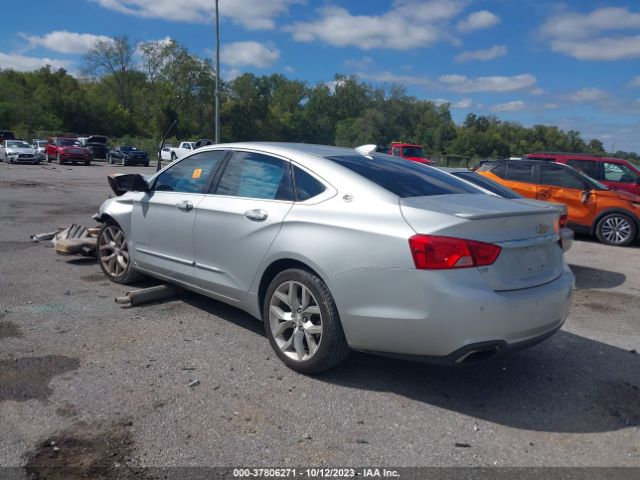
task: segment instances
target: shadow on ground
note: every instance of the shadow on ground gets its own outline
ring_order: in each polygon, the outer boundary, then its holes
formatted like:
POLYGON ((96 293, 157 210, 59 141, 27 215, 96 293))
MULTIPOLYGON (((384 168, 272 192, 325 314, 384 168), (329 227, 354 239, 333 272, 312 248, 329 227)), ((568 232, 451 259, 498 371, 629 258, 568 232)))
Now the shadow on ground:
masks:
POLYGON ((576 286, 577 289, 606 288, 614 288, 625 283, 626 279, 625 275, 617 272, 595 268, 576 265, 569 265, 575 276, 576 286))
MULTIPOLYGON (((423 403, 514 428, 553 432, 583 433, 611 431, 640 425, 640 355, 577 335, 562 331, 543 343, 527 350, 494 359, 482 364, 465 367, 441 367, 355 352, 341 365, 335 369, 315 377, 316 380, 340 387, 392 393, 423 403)), ((185 302, 261 336, 265 336, 263 324, 245 313, 226 305, 195 294, 187 293, 182 297, 185 302)))

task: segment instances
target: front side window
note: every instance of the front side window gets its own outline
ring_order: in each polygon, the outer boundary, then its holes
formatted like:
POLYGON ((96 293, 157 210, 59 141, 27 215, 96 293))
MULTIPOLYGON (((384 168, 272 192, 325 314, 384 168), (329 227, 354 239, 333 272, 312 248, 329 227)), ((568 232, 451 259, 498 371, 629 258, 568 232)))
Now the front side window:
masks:
POLYGON ((162 191, 186 193, 203 193, 208 189, 210 181, 225 155, 226 151, 219 150, 202 152, 195 154, 180 161, 161 173, 156 179, 154 187, 154 191, 162 191))
POLYGON ((436 169, 422 164, 379 154, 371 154, 366 156, 356 155, 333 156, 327 158, 402 198, 437 195, 458 194, 483 194, 479 190, 463 181, 436 169))
POLYGON ((624 164, 604 162, 604 180, 609 181, 613 181, 629 183, 635 183, 638 179, 638 175, 624 164))
POLYGON ((293 200, 293 192, 289 164, 283 160, 263 154, 250 152, 235 152, 232 156, 221 177, 214 194, 219 195, 270 200, 293 200))
POLYGON ((541 177, 540 184, 573 189, 578 189, 582 190, 586 188, 585 184, 578 178, 571 173, 571 171, 560 166, 548 165, 543 165, 541 168, 541 177))
POLYGON ((602 178, 598 170, 598 161, 576 160, 570 160, 566 163, 578 171, 594 179, 602 178))

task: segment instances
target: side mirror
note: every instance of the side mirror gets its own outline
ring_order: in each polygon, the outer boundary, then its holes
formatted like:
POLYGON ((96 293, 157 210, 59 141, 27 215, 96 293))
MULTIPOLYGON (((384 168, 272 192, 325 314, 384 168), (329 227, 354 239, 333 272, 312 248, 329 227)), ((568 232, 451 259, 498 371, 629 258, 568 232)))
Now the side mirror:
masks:
POLYGON ((108 176, 108 182, 113 192, 118 196, 120 196, 129 191, 142 192, 149 192, 150 187, 145 178, 139 174, 113 174, 108 176))
POLYGON ((588 200, 592 193, 590 189, 588 189, 583 191, 581 200, 583 204, 585 204, 589 201, 588 200))

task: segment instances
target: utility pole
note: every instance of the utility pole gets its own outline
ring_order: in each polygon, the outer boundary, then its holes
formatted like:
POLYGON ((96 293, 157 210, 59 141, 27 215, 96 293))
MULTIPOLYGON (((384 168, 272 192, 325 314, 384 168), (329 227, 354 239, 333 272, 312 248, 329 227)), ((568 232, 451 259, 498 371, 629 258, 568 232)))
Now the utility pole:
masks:
POLYGON ((219 0, 215 0, 216 31, 216 72, 215 95, 215 143, 218 144, 220 143, 220 69, 220 48, 219 25, 219 0))

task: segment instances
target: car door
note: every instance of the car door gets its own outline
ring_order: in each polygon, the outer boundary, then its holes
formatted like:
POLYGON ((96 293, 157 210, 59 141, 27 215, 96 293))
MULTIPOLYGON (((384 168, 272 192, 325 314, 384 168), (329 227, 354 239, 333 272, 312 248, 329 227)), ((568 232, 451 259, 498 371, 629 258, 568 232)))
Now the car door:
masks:
POLYGON ((228 298, 240 300, 246 295, 260 264, 281 228, 282 223, 293 204, 293 193, 289 161, 281 158, 251 151, 235 151, 230 157, 222 173, 212 186, 212 194, 205 196, 196 208, 195 245, 196 274, 206 288, 228 298))
POLYGON ((224 150, 200 152, 185 158, 162 171, 151 183, 151 191, 142 197, 140 201, 134 201, 132 218, 131 235, 137 266, 178 280, 187 281, 192 280, 194 265, 194 228, 196 209, 209 187, 211 180, 226 154, 224 150))
POLYGON ((575 224, 587 227, 593 222, 596 206, 596 195, 591 194, 589 187, 579 176, 574 174, 570 168, 549 162, 548 164, 540 164, 539 177, 536 199, 567 205, 568 224, 575 224))

